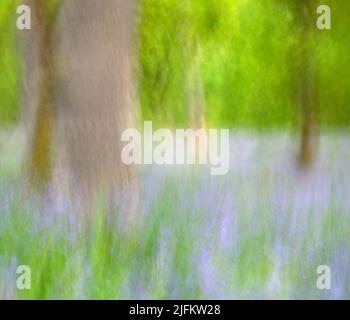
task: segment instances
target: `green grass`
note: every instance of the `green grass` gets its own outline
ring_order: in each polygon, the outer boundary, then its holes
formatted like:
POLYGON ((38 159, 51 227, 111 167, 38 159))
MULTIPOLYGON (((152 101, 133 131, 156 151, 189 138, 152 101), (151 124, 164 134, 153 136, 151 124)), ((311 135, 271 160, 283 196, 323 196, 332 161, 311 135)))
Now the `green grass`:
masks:
MULTIPOLYGON (((97 208, 94 221, 88 231, 79 231, 69 208, 64 209, 64 214, 55 214, 55 207, 50 203, 30 200, 24 201, 17 196, 8 197, 9 192, 2 191, 2 219, 0 223, 0 291, 4 298, 21 299, 169 299, 238 298, 348 298, 350 293, 348 264, 350 248, 350 221, 343 203, 339 202, 337 180, 323 186, 330 191, 329 200, 323 205, 318 205, 316 185, 305 183, 305 190, 292 189, 293 183, 287 180, 275 181, 282 184, 288 196, 285 209, 283 195, 275 194, 266 174, 251 175, 247 180, 233 176, 224 181, 205 178, 198 172, 188 173, 184 175, 168 174, 154 200, 143 210, 144 222, 140 232, 126 232, 117 210, 112 215, 106 224, 103 206, 97 208), (333 271, 332 291, 321 291, 316 288, 317 266, 323 264, 329 265, 333 271), (16 290, 16 267, 22 264, 30 266, 32 274, 31 290, 16 290), (310 192, 310 198, 305 198, 304 191, 310 192)), ((144 180, 152 185, 152 174, 146 171, 144 180)), ((143 198, 145 204, 149 199, 143 198)))

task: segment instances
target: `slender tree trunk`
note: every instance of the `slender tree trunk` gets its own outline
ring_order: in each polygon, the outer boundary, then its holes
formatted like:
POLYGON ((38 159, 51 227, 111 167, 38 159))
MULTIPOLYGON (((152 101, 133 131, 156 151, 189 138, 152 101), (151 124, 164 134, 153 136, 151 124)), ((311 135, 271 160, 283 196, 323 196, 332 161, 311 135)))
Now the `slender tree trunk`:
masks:
MULTIPOLYGON (((206 125, 205 121, 204 110, 205 101, 204 96, 204 92, 202 79, 200 71, 200 60, 201 50, 200 45, 197 41, 188 47, 187 51, 188 61, 191 61, 187 73, 187 84, 186 88, 187 102, 186 100, 189 123, 189 127, 196 130, 201 129, 205 129, 206 125)), ((198 145, 195 137, 193 137, 194 141, 192 141, 197 147, 195 151, 197 160, 206 157, 208 149, 208 143, 207 139, 200 139, 198 145)))
POLYGON ((201 128, 205 128, 204 104, 205 104, 203 85, 201 76, 200 71, 200 58, 201 50, 200 45, 197 41, 193 50, 189 49, 188 52, 189 60, 193 60, 188 70, 187 81, 187 107, 189 115, 190 128, 191 127, 196 129, 201 128))
POLYGON ((313 0, 301 1, 302 33, 302 47, 300 69, 300 94, 301 116, 300 148, 299 155, 299 163, 302 168, 307 168, 311 166, 315 159, 316 155, 316 143, 317 129, 316 114, 317 96, 315 90, 315 59, 313 55, 313 39, 315 24, 315 14, 316 10, 313 0))
POLYGON ((25 103, 28 107, 27 115, 33 123, 30 145, 29 172, 30 181, 43 187, 46 185, 50 178, 52 168, 51 157, 51 152, 53 137, 54 111, 54 98, 53 43, 54 13, 48 8, 46 0, 29 0, 28 3, 32 12, 32 29, 26 33, 25 46, 25 61, 27 73, 25 77, 29 80, 25 85, 25 103))

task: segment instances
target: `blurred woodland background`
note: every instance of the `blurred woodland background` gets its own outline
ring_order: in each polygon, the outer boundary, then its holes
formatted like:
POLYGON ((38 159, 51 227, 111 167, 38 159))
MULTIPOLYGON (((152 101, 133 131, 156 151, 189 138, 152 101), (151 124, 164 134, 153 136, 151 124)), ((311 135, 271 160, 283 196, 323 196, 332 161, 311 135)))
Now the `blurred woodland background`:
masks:
MULTIPOLYGON (((27 298, 67 297, 155 297, 159 298, 214 297, 350 297, 350 286, 340 287, 350 277, 346 267, 349 262, 348 214, 349 210, 349 167, 347 163, 350 120, 349 58, 350 46, 349 20, 350 4, 349 0, 123 0, 1 0, 0 5, 0 188, 3 198, 4 225, 0 225, 0 243, 5 248, 0 254, 0 288, 8 299, 22 295, 10 290, 7 279, 13 274, 13 257, 30 260, 32 264, 48 272, 36 279, 37 290, 28 293, 27 298), (116 187, 130 189, 142 208, 125 208, 129 211, 141 210, 147 217, 143 244, 130 243, 119 235, 97 231, 93 234, 91 252, 76 242, 77 258, 73 259, 67 236, 52 238, 41 252, 46 252, 49 260, 39 259, 32 248, 44 242, 38 235, 33 238, 28 249, 24 248, 28 225, 35 226, 30 217, 18 226, 18 211, 34 211, 27 208, 20 209, 7 180, 23 166, 30 181, 41 186, 58 177, 59 169, 75 179, 83 196, 83 207, 96 193, 102 180, 107 193, 116 187), (152 120, 154 127, 183 128, 233 128, 231 174, 224 179, 208 180, 196 172, 176 174, 178 169, 143 168, 141 173, 120 163, 120 133, 124 128, 142 125, 143 120, 152 120), (309 290, 314 283, 312 269, 325 261, 332 262, 339 272, 335 284, 337 290, 327 293, 309 290), (29 4, 32 10, 32 30, 18 30, 16 7, 21 4, 29 4), (325 4, 331 8, 332 29, 317 30, 317 6, 325 4), (62 273, 62 280, 76 281, 82 289, 65 288, 53 281, 53 272, 62 273), (301 179, 298 173, 314 169, 312 176, 301 179), (297 169, 292 168, 291 148, 295 150, 297 169), (291 147, 285 136, 293 137, 291 147), (49 251, 60 253, 51 257, 49 251)), ((36 211, 50 211, 45 205, 36 211)))
MULTIPOLYGON (((189 73, 199 73, 205 99, 203 107, 207 121, 211 126, 285 127, 293 127, 298 119, 299 108, 295 93, 301 71, 297 62, 303 42, 303 26, 301 22, 301 12, 308 1, 290 0, 276 1, 272 0, 252 1, 239 0, 207 1, 144 0, 137 2, 137 37, 138 83, 142 114, 145 119, 157 120, 161 124, 183 126, 187 124, 189 115, 186 108, 188 84, 189 73)), ((348 102, 347 77, 350 63, 347 54, 350 44, 348 31, 348 0, 330 0, 326 2, 332 8, 332 31, 313 30, 312 52, 317 68, 318 121, 323 128, 348 127, 350 122, 348 102)), ((18 41, 19 32, 16 27, 16 8, 22 1, 6 0, 1 2, 0 18, 1 38, 1 97, 0 120, 2 126, 17 122, 21 114, 22 64, 18 41)), ((309 18, 314 26, 317 17, 315 9, 309 18)), ((315 7, 323 1, 314 1, 315 7)))
MULTIPOLYGON (((133 84, 136 106, 141 119, 152 120, 156 126, 170 127, 201 126, 239 128, 270 129, 278 128, 302 133, 301 158, 308 158, 308 140, 314 131, 349 127, 350 120, 349 93, 347 80, 350 64, 347 54, 350 45, 347 18, 348 1, 327 1, 332 11, 332 30, 319 30, 315 27, 317 18, 316 9, 323 1, 285 0, 281 1, 269 0, 255 1, 237 0, 209 1, 143 0, 134 2, 134 14, 128 19, 135 36, 132 40, 134 77, 133 84)), ((30 79, 23 77, 25 71, 20 41, 21 34, 16 28, 16 7, 22 2, 14 0, 1 1, 0 20, 1 35, 0 48, 1 77, 0 82, 0 123, 2 127, 16 123, 22 119, 24 101, 23 88, 30 79)), ((46 41, 50 42, 50 32, 54 35, 55 18, 60 9, 60 1, 43 1, 47 18, 40 22, 48 29, 46 41)))
MULTIPOLYGON (((136 41, 138 90, 143 118, 155 121, 161 125, 186 126, 189 120, 187 105, 190 80, 196 77, 201 81, 203 89, 203 112, 209 126, 268 128, 274 127, 291 128, 296 126, 300 108, 296 93, 301 74, 306 69, 301 69, 298 59, 305 41, 303 37, 304 28, 301 13, 309 1, 289 0, 278 1, 272 0, 253 1, 239 0, 207 1, 143 0, 137 2, 136 28, 138 33, 136 41)), ((350 43, 348 31, 348 0, 330 0, 326 2, 332 8, 332 31, 323 31, 313 28, 311 55, 315 61, 317 72, 317 84, 315 90, 318 98, 317 109, 317 120, 322 128, 348 127, 350 122, 348 102, 347 75, 350 68, 348 54, 350 43)), ((1 67, 0 89, 1 93, 0 122, 3 127, 19 120, 21 115, 21 98, 23 65, 18 40, 20 33, 16 27, 16 8, 22 1, 6 0, 0 3, 1 53, 0 57, 1 67)), ((311 23, 315 26, 317 15, 314 9, 310 16, 311 23)), ((323 1, 313 1, 315 9, 323 1)), ((51 5, 54 1, 46 1, 51 5)))

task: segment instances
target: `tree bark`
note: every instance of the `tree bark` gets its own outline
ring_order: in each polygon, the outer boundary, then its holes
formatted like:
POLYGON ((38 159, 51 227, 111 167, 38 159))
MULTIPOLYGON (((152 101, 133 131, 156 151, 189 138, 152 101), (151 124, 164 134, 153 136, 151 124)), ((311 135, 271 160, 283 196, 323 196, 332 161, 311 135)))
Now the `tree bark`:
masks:
POLYGON ((27 85, 26 96, 30 101, 28 109, 36 111, 30 111, 30 121, 35 123, 32 135, 30 168, 31 176, 43 182, 46 187, 51 183, 62 201, 68 197, 80 204, 80 211, 89 217, 103 191, 103 197, 109 208, 115 200, 130 216, 135 213, 138 196, 137 172, 135 168, 123 164, 121 160, 121 134, 123 130, 133 126, 132 71, 133 31, 133 0, 65 0, 60 2, 60 8, 56 23, 51 19, 47 18, 45 6, 46 0, 28 0, 33 13, 33 28, 26 36, 26 71, 27 85))
POLYGON ((315 24, 315 16, 316 8, 313 0, 309 0, 301 2, 302 32, 302 36, 300 66, 300 95, 301 117, 300 147, 299 156, 299 163, 302 168, 309 168, 314 162, 316 155, 316 148, 317 126, 316 116, 317 96, 315 90, 315 60, 314 53, 312 48, 313 44, 313 39, 315 24))
POLYGON ((84 212, 90 212, 102 191, 109 202, 116 195, 127 207, 128 214, 130 214, 137 198, 137 182, 135 169, 122 163, 121 158, 121 131, 133 126, 132 71, 133 15, 132 0, 65 0, 62 6, 58 33, 60 37, 58 44, 59 78, 58 101, 58 109, 59 123, 58 130, 59 146, 64 174, 69 180, 70 188, 81 201, 84 212))
POLYGON ((189 116, 189 123, 190 127, 196 129, 205 128, 204 104, 205 106, 204 92, 202 80, 200 72, 200 57, 201 51, 200 44, 196 41, 194 45, 194 49, 191 48, 187 50, 188 60, 192 62, 188 68, 187 77, 187 108, 189 116))
POLYGON ((51 152, 53 137, 54 111, 54 84, 53 41, 54 16, 47 5, 46 0, 29 0, 28 3, 31 9, 32 17, 32 30, 26 31, 25 40, 25 66, 26 72, 25 77, 27 81, 25 84, 25 95, 24 100, 27 107, 27 116, 33 124, 30 129, 31 133, 29 167, 29 178, 31 182, 42 187, 46 185, 50 178, 52 167, 51 156, 51 152))

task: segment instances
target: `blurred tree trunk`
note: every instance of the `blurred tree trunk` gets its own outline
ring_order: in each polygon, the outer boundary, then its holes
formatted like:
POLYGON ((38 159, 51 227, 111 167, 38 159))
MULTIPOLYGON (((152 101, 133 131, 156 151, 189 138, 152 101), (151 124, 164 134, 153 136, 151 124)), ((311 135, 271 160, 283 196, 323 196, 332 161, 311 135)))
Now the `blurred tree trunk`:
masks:
POLYGON ((59 88, 58 92, 59 106, 59 115, 58 138, 61 142, 59 146, 62 156, 62 168, 72 187, 70 192, 74 192, 81 201, 84 212, 91 212, 94 203, 102 191, 108 202, 115 196, 124 203, 129 214, 134 211, 133 207, 138 196, 136 174, 135 169, 122 163, 121 158, 121 135, 122 131, 133 126, 132 78, 133 10, 132 0, 65 0, 62 5, 58 31, 60 38, 57 55, 59 62, 59 88))
POLYGON ((32 131, 30 144, 29 177, 31 182, 42 187, 49 181, 52 168, 51 155, 53 136, 54 110, 54 98, 53 43, 53 31, 55 19, 55 14, 47 4, 46 0, 29 0, 28 3, 31 9, 32 15, 32 29, 27 31, 25 43, 25 54, 26 76, 27 82, 25 86, 25 104, 27 104, 27 115, 33 124, 30 130, 32 131))
POLYGON ((60 2, 60 8, 56 23, 47 10, 47 0, 28 0, 32 11, 32 30, 26 36, 26 74, 27 86, 25 98, 30 100, 29 113, 30 122, 34 122, 31 147, 30 172, 32 179, 40 181, 45 185, 52 183, 60 198, 64 200, 67 196, 80 203, 80 210, 89 217, 102 191, 109 208, 115 199, 130 215, 135 212, 138 194, 136 169, 121 162, 121 134, 123 130, 133 126, 132 78, 133 14, 132 0, 65 0, 60 2), (54 111, 54 100, 56 107, 54 111))
POLYGON ((189 119, 189 124, 191 128, 197 129, 201 128, 205 128, 204 105, 205 103, 203 86, 202 79, 200 71, 200 45, 197 41, 194 46, 196 48, 187 50, 188 52, 188 61, 192 61, 188 69, 187 74, 187 108, 189 119))
MULTIPOLYGON (((190 63, 187 71, 186 100, 186 104, 188 116, 188 122, 189 127, 195 130, 201 129, 205 129, 206 125, 204 113, 205 100, 204 95, 204 91, 200 68, 200 64, 201 50, 200 45, 198 41, 194 41, 194 43, 188 46, 186 54, 188 58, 187 59, 190 63)), ((190 142, 193 143, 197 146, 195 151, 197 160, 206 157, 207 153, 207 139, 199 139, 198 145, 195 137, 192 138, 195 140, 190 142)))
POLYGON ((302 20, 302 24, 301 33, 302 31, 301 46, 300 67, 299 71, 300 79, 299 85, 301 116, 300 148, 299 153, 299 163, 302 168, 307 168, 311 166, 315 160, 317 149, 316 141, 317 135, 317 125, 316 114, 317 102, 316 83, 315 85, 316 77, 314 47, 313 41, 316 18, 316 11, 315 2, 311 0, 304 1, 298 0, 299 4, 299 13, 302 20))

